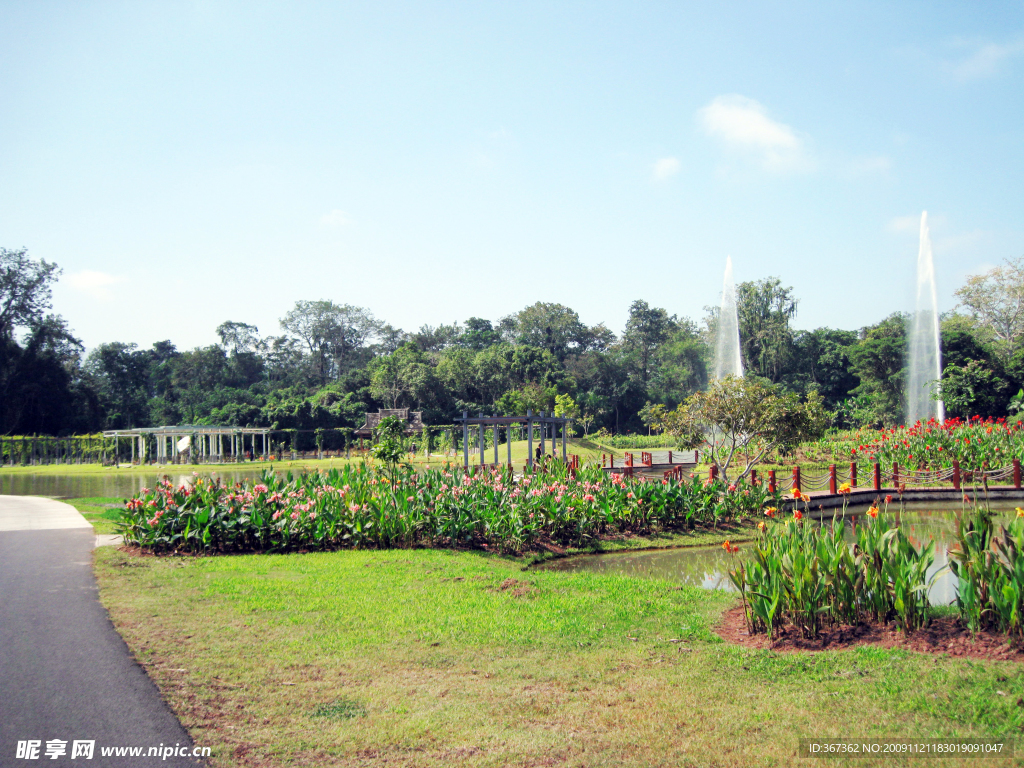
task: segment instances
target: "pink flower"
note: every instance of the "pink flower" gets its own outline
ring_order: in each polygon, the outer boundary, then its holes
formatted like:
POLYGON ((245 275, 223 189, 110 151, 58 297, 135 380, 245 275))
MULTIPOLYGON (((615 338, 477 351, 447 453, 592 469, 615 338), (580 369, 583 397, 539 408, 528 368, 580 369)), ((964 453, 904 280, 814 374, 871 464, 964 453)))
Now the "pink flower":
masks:
POLYGON ((635 498, 635 496, 633 492, 629 492, 627 495, 627 498, 631 499, 635 498))
POLYGON ((317 518, 317 513, 315 512, 311 512, 308 517, 311 520, 315 520, 316 516, 317 518))
POLYGON ((360 507, 359 505, 354 505, 354 504, 349 506, 349 509, 354 513, 359 511, 360 507))
POLYGON ((298 520, 299 516, 299 513, 297 512, 293 512, 291 516, 291 519, 294 520, 298 520))
POLYGON ((591 494, 586 494, 583 498, 585 499, 584 500, 589 502, 593 502, 595 501, 595 497, 591 494))
POLYGON ((268 487, 262 484, 258 484, 254 486, 254 492, 259 493, 264 493, 268 491, 268 487))
POLYGON ((413 502, 415 497, 413 496, 408 496, 406 500, 408 501, 406 502, 413 502))

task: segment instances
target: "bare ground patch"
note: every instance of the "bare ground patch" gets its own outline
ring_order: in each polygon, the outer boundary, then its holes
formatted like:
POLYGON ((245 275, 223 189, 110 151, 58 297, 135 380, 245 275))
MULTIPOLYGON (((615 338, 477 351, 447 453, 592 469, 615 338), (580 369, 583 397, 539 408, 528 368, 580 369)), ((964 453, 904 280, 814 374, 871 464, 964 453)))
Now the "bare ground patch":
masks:
POLYGON ((908 635, 899 630, 895 624, 883 625, 865 622, 855 625, 843 625, 821 632, 817 639, 804 638, 797 627, 784 626, 776 630, 775 637, 771 638, 764 634, 749 635, 741 605, 726 612, 715 629, 716 633, 725 640, 745 647, 781 651, 812 651, 837 650, 862 646, 876 646, 882 648, 898 648, 917 652, 1002 661, 1024 661, 1024 652, 1009 646, 1005 635, 984 631, 972 635, 957 617, 947 616, 933 618, 927 627, 908 635))

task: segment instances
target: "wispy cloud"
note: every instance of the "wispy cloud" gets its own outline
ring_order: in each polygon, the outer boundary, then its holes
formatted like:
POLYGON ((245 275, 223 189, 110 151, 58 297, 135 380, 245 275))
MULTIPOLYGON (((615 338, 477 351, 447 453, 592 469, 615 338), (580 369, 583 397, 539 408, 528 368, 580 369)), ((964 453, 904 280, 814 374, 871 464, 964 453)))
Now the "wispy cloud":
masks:
POLYGON ((118 284, 126 282, 126 278, 92 270, 84 270, 79 272, 68 275, 67 280, 73 289, 85 294, 98 301, 109 301, 113 299, 111 287, 118 284))
POLYGON ((339 228, 347 226, 352 223, 351 217, 344 211, 338 209, 334 209, 321 217, 321 224, 328 227, 339 228))
POLYGON ((962 46, 975 48, 973 52, 965 58, 946 64, 956 80, 962 82, 994 76, 1001 70, 1003 65, 1007 60, 1024 53, 1024 38, 1007 44, 987 43, 961 43, 962 46))
POLYGON ((657 180, 664 180, 674 175, 679 172, 681 166, 679 160, 673 157, 665 157, 657 160, 652 166, 653 177, 657 180))
POLYGON ((793 128, 768 116, 766 108, 758 101, 739 95, 733 94, 720 96, 698 111, 698 121, 706 133, 722 142, 728 148, 748 153, 757 159, 765 169, 775 171, 808 170, 812 165, 806 155, 803 141, 793 128))

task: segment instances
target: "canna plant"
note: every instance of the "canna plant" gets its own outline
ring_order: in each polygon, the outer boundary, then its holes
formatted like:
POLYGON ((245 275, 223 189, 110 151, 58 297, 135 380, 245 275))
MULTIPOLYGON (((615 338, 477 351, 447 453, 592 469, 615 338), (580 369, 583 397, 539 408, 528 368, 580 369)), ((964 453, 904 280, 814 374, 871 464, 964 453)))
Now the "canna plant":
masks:
POLYGON ((867 523, 857 526, 855 543, 847 542, 844 517, 836 515, 829 524, 815 525, 804 521, 804 512, 797 507, 790 519, 775 523, 776 509, 768 508, 750 559, 728 574, 740 593, 749 632, 772 632, 784 622, 797 628, 804 637, 815 638, 824 627, 872 619, 878 622, 894 621, 907 634, 927 624, 929 574, 934 558, 930 546, 918 550, 898 527, 890 526, 874 505, 867 513, 867 523))
POLYGON ((546 468, 514 478, 507 468, 473 473, 451 467, 416 472, 396 461, 379 466, 360 465, 295 475, 265 472, 258 480, 229 486, 214 479, 197 477, 192 484, 175 487, 167 480, 127 501, 119 524, 127 542, 158 551, 228 552, 351 547, 484 546, 506 552, 522 551, 545 539, 563 545, 579 544, 604 534, 683 529, 751 515, 761 503, 781 500, 760 486, 685 479, 645 480, 588 468, 572 471, 560 462, 549 462, 546 468))
POLYGON ((1021 623, 1024 612, 1024 509, 1018 508, 1014 518, 1006 525, 996 525, 993 514, 987 504, 979 504, 976 496, 971 509, 963 508, 956 519, 956 546, 949 551, 950 567, 958 582, 957 606, 963 623, 974 633, 984 629, 1007 633, 1009 644, 1020 647, 1024 642, 1024 628, 1021 623))

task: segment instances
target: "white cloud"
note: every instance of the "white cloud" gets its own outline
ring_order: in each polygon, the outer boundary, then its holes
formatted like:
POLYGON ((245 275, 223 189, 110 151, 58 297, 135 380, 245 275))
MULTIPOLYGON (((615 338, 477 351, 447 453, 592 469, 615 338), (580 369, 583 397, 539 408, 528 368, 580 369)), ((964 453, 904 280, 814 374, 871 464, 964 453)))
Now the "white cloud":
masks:
POLYGON ((805 155, 803 143, 793 128, 769 117, 764 106, 755 100, 734 94, 716 97, 712 102, 698 111, 698 119, 707 134, 720 140, 728 147, 750 153, 757 157, 765 169, 778 171, 809 169, 810 163, 805 155))
POLYGON ((346 212, 338 209, 334 209, 321 217, 321 224, 325 226, 340 228, 351 224, 352 220, 346 212))
POLYGON ((102 272, 90 270, 85 270, 68 275, 67 279, 72 288, 99 301, 108 301, 114 298, 109 288, 117 284, 126 282, 126 278, 107 274, 102 272))
POLYGON ((992 76, 998 73, 1003 62, 1008 59, 1024 53, 1024 39, 1013 43, 1003 45, 992 43, 981 44, 974 53, 962 60, 948 65, 955 79, 962 82, 992 76))
POLYGON ((679 160, 673 157, 659 158, 652 166, 653 174, 654 178, 658 180, 664 180, 678 173, 680 169, 680 164, 679 160))

